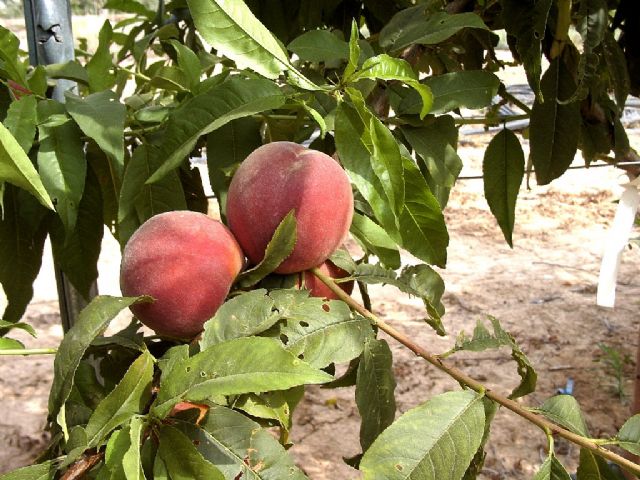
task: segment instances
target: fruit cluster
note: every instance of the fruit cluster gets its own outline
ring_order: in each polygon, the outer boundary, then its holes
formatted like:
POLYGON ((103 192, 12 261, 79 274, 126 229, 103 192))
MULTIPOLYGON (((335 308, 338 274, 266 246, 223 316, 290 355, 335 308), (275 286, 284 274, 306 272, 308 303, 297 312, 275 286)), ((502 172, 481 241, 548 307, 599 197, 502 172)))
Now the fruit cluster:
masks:
MULTIPOLYGON (((148 295, 154 298, 155 302, 135 304, 131 309, 138 319, 159 334, 179 338, 192 338, 200 332, 204 323, 212 317, 225 300, 234 281, 245 265, 245 254, 250 265, 259 264, 276 229, 287 214, 293 210, 296 218, 297 235, 294 250, 276 269, 275 273, 288 274, 300 272, 301 283, 313 296, 336 298, 331 291, 307 270, 317 266, 336 279, 348 275, 328 260, 346 238, 353 215, 353 195, 348 177, 338 163, 328 155, 290 142, 275 142, 259 147, 244 160, 236 172, 229 187, 226 211, 229 227, 201 213, 186 211, 166 212, 150 218, 133 234, 124 249, 120 275, 121 289, 124 296, 148 295)), ((342 286, 349 294, 354 283, 348 282, 342 286)))

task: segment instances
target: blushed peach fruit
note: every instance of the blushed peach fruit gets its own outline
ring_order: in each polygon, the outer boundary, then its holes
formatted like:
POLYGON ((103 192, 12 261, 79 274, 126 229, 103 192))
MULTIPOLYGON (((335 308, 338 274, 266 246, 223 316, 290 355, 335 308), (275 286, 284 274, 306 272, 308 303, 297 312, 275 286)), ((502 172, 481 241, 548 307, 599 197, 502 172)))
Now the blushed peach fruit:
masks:
MULTIPOLYGON (((332 291, 318 278, 311 272, 306 271, 304 274, 304 287, 309 290, 311 296, 323 298, 330 300, 336 300, 340 298, 332 291)), ((332 261, 328 260, 319 266, 319 270, 326 275, 332 278, 337 279, 344 278, 349 276, 348 272, 338 267, 332 261)), ((350 282, 338 283, 338 285, 349 295, 352 293, 354 285, 354 281, 348 281, 350 282)))
POLYGON ((156 300, 151 303, 142 303, 131 306, 131 310, 140 321, 161 335, 190 339, 201 331, 204 323, 213 316, 225 299, 234 280, 244 266, 244 255, 230 231, 221 223, 201 213, 186 211, 173 211, 156 215, 144 223, 131 237, 124 249, 120 275, 121 290, 124 296, 149 295, 156 300))
POLYGON ((321 152, 308 149, 295 143, 281 141, 263 145, 250 154, 242 163, 232 179, 227 198, 227 215, 229 226, 251 263, 257 264, 264 258, 265 250, 277 227, 290 210, 294 209, 297 225, 297 240, 293 253, 275 270, 278 274, 299 272, 321 264, 340 246, 348 233, 353 213, 353 195, 348 177, 336 160, 321 152))

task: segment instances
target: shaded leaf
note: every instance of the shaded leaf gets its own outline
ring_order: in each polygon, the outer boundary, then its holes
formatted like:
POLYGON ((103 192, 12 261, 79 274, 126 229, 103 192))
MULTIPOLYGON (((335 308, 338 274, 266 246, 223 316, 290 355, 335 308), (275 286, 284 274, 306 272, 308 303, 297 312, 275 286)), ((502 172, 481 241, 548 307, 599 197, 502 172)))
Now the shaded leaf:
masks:
POLYGON ((249 394, 238 397, 233 403, 233 408, 241 410, 247 413, 253 417, 260 418, 269 419, 277 421, 284 430, 289 431, 292 426, 292 417, 294 408, 302 398, 304 394, 304 387, 300 386, 288 390, 282 391, 267 392, 260 394, 249 394))
POLYGON ((570 476, 562 465, 553 454, 547 458, 533 478, 533 480, 571 480, 570 476))
POLYGON ((160 430, 158 455, 163 461, 167 471, 172 480, 225 480, 225 478, 218 468, 204 458, 188 437, 179 430, 173 427, 166 425, 160 430))
POLYGON ((603 57, 607 67, 607 71, 614 91, 615 98, 619 111, 623 110, 625 103, 630 91, 630 78, 624 53, 612 33, 607 31, 604 36, 601 46, 603 57))
POLYGON ((185 45, 175 40, 170 40, 169 42, 176 52, 178 65, 186 77, 186 87, 190 90, 196 87, 200 81, 201 71, 201 64, 196 53, 185 45))
POLYGON ((313 62, 324 62, 347 59, 349 58, 349 44, 332 33, 327 30, 310 30, 299 36, 289 43, 287 48, 298 56, 301 60, 313 62))
POLYGON ((20 43, 18 37, 9 30, 3 26, 0 26, 0 72, 5 72, 7 77, 22 85, 26 85, 26 65, 21 62, 18 57, 19 45, 20 43))
POLYGON ((87 84, 89 83, 89 77, 86 69, 76 61, 74 60, 64 63, 59 63, 49 64, 44 66, 47 76, 55 79, 62 78, 72 80, 80 83, 87 84))
POLYGON ((52 480, 56 474, 55 461, 48 461, 43 463, 24 467, 12 471, 2 475, 0 475, 0 480, 52 480))
POLYGON ((576 475, 577 480, 625 480, 626 478, 616 465, 609 465, 606 460, 594 454, 589 450, 583 448, 580 451, 579 463, 576 475))
POLYGON ((0 336, 4 335, 13 329, 20 329, 25 331, 35 338, 37 336, 35 331, 33 327, 26 323, 20 322, 16 323, 5 320, 0 320, 0 336))
POLYGON ((113 32, 110 22, 106 19, 98 34, 98 46, 95 52, 86 65, 86 69, 89 81, 89 85, 91 93, 111 89, 115 83, 115 75, 112 71, 113 66, 112 57, 110 51, 110 46, 112 42, 113 32))

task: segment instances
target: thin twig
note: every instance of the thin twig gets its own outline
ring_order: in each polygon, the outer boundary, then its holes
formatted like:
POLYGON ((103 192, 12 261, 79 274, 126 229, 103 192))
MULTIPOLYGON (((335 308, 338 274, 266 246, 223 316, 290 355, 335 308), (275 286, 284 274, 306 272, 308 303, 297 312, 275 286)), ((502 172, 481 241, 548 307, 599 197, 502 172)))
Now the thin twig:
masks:
POLYGON ((385 322, 363 307, 341 289, 333 280, 318 269, 319 268, 309 270, 318 278, 337 296, 360 314, 371 321, 377 327, 437 368, 443 371, 462 384, 477 392, 482 393, 495 402, 503 406, 537 426, 546 432, 556 434, 600 456, 617 464, 623 468, 636 474, 640 474, 640 466, 598 444, 610 442, 583 437, 567 430, 549 421, 543 417, 521 406, 517 402, 488 389, 485 385, 469 376, 460 370, 445 363, 438 357, 417 344, 410 338, 385 322))
POLYGON ((19 356, 40 355, 57 354, 57 348, 37 348, 35 349, 8 349, 0 350, 0 356, 4 355, 9 356, 19 356))

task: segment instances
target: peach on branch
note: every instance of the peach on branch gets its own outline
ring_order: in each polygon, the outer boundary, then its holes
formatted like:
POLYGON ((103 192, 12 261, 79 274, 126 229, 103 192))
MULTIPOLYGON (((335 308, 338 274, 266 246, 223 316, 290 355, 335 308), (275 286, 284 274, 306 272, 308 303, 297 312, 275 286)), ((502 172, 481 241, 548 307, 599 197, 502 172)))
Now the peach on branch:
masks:
POLYGON ((244 266, 244 255, 232 234, 223 224, 201 213, 186 211, 174 211, 160 214, 148 219, 132 236, 124 248, 120 276, 121 289, 124 296, 148 295, 154 298, 155 302, 132 305, 131 309, 139 320, 159 334, 181 338, 191 338, 200 332, 204 323, 213 316, 225 299, 234 280, 244 266))
POLYGON ((336 160, 321 152, 309 149, 295 143, 281 141, 263 145, 250 154, 242 163, 232 179, 227 198, 227 216, 230 228, 252 264, 257 264, 264 258, 265 250, 279 224, 290 211, 294 209, 297 228, 297 239, 293 252, 275 271, 279 273, 291 273, 303 271, 323 263, 342 243, 348 233, 353 213, 353 195, 348 177, 336 160))

